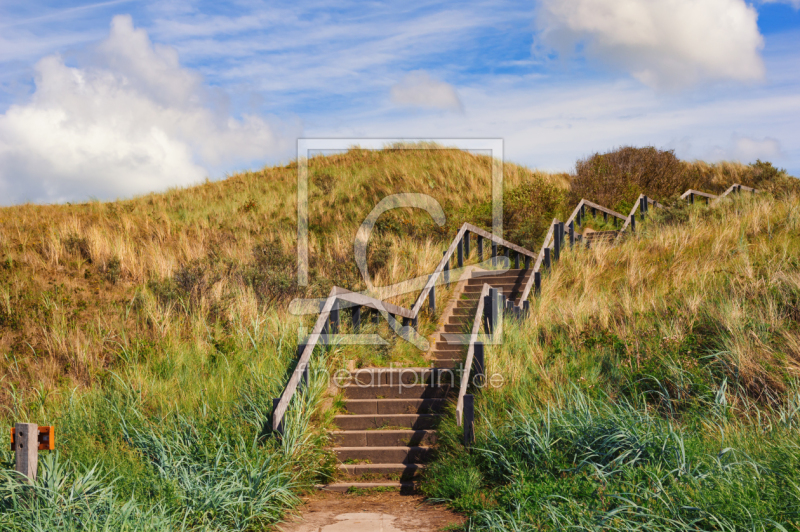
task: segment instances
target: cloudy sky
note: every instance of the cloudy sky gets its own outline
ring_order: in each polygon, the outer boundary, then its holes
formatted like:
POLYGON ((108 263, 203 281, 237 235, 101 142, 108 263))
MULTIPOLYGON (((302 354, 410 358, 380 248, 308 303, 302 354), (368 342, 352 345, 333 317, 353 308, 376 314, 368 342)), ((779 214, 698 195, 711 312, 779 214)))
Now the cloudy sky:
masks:
POLYGON ((98 3, 0 0, 0 204, 117 198, 219 178, 236 171, 294 159, 298 137, 466 138, 504 138, 505 159, 548 170, 569 170, 577 158, 623 145, 652 145, 673 149, 684 159, 753 161, 766 158, 800 176, 800 0, 746 2, 742 0, 547 0, 440 3, 420 1, 408 8, 399 2, 286 2, 173 0, 169 2, 112 0, 98 3))

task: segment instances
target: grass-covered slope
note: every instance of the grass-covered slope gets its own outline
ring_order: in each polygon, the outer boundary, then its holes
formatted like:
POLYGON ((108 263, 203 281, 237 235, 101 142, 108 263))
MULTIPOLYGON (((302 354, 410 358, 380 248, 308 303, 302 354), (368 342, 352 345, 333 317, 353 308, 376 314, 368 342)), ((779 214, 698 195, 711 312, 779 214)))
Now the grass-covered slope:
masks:
MULTIPOLYGON (((302 319, 285 311, 292 296, 326 296, 332 284, 363 289, 353 258, 352 241, 359 223, 380 199, 395 192, 426 192, 443 204, 449 223, 441 229, 420 211, 402 210, 382 215, 367 255, 376 286, 430 273, 462 221, 491 228, 491 160, 455 150, 390 149, 378 152, 356 150, 309 160, 310 193, 311 287, 296 286, 296 166, 269 168, 190 188, 118 202, 42 206, 28 205, 0 209, 0 426, 26 421, 55 425, 58 453, 43 456, 38 485, 24 493, 14 479, 7 429, 0 431, 0 530, 262 530, 297 502, 296 494, 332 474, 332 457, 323 451, 326 414, 320 402, 326 383, 319 381, 291 409, 284 439, 268 438, 272 399, 281 393, 294 358, 302 319)), ((767 166, 677 164, 659 182, 670 196, 682 192, 685 172, 705 171, 695 187, 718 192, 735 180, 771 191, 751 203, 731 203, 707 212, 672 210, 661 226, 645 225, 648 235, 617 249, 566 254, 524 328, 509 327, 504 351, 488 356, 511 383, 481 398, 477 409, 488 416, 479 433, 487 449, 487 427, 496 426, 498 437, 511 437, 520 418, 510 417, 508 404, 530 425, 544 408, 566 405, 574 384, 595 408, 617 408, 622 398, 636 403, 635 413, 682 428, 702 416, 708 397, 723 399, 734 414, 743 403, 778 409, 792 391, 794 330, 785 323, 787 290, 797 275, 792 247, 779 254, 778 242, 793 242, 780 220, 796 220, 790 179, 767 166), (727 331, 723 316, 767 322, 772 329, 727 331), (739 274, 757 242, 766 249, 739 274), (673 289, 680 275, 696 290, 673 289), (674 242, 685 237, 695 243, 678 252, 674 242), (786 280, 769 268, 780 258, 786 280)), ((579 164, 574 175, 537 173, 509 163, 504 166, 505 237, 536 250, 551 218, 568 214, 581 184, 612 178, 624 184, 608 202, 620 210, 648 189, 650 171, 635 172, 612 157, 589 173, 579 164)), ((460 509, 506 516, 509 481, 475 451, 468 471, 481 487, 497 487, 496 495, 473 505, 455 491, 445 492, 446 470, 431 476, 431 489, 460 509)), ((365 363, 413 362, 419 354, 397 341, 376 353, 363 346, 331 349, 315 363, 335 369, 347 358, 365 363)), ((572 478, 561 470, 573 456, 567 452, 552 468, 554 477, 572 478)), ((419 326, 431 333, 435 316, 424 315, 419 326)), ((544 484, 526 480, 526 489, 542 491, 544 484)), ((752 424, 740 430, 754 441, 752 424)), ((396 301, 409 306, 416 293, 396 301)))
POLYGON ((429 476, 426 493, 472 515, 473 530, 558 530, 570 528, 601 530, 798 530, 800 523, 800 196, 795 193, 733 196, 712 207, 675 204, 638 226, 637 236, 616 247, 577 248, 566 253, 543 282, 542 295, 531 304, 531 317, 521 324, 506 320, 502 345, 486 349, 488 371, 503 376, 503 387, 481 391, 476 402, 478 442, 468 454, 458 440, 460 432, 451 426, 439 461, 429 476))

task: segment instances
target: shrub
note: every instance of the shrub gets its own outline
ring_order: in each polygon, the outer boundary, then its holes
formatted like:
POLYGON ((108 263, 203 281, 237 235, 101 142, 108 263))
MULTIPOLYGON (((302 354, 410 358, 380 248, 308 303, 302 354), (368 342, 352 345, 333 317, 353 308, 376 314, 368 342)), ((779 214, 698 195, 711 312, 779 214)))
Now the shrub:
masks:
POLYGON ((637 148, 633 147, 624 147, 602 154, 597 153, 576 163, 576 169, 571 182, 571 202, 576 203, 584 198, 623 212, 629 209, 640 194, 644 193, 652 197, 664 198, 679 194, 690 188, 690 181, 685 167, 675 155, 673 150, 660 150, 654 147, 637 148))

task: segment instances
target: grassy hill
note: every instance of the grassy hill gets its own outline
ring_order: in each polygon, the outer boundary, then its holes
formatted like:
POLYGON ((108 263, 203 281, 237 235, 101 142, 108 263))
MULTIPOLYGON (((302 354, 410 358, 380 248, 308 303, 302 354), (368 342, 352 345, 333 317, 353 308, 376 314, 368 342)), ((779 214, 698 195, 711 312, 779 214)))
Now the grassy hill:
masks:
MULTIPOLYGON (((454 150, 388 149, 380 151, 354 150, 309 160, 311 286, 296 286, 296 165, 268 168, 189 188, 122 201, 0 208, 0 343, 4 426, 20 420, 56 425, 59 453, 49 456, 36 497, 23 503, 7 471, 0 481, 0 525, 13 530, 39 525, 42 530, 128 529, 261 530, 297 502, 296 494, 333 472, 333 458, 324 452, 324 383, 318 382, 294 412, 283 441, 267 438, 266 423, 294 355, 300 318, 285 311, 292 296, 325 296, 333 284, 353 289, 364 288, 352 257, 352 240, 361 221, 379 200, 392 192, 426 192, 441 202, 449 220, 443 228, 415 210, 397 210, 382 216, 367 256, 378 286, 431 272, 462 221, 491 228, 491 159, 454 150)), ((452 478, 444 469, 464 453, 453 440, 443 451, 440 472, 430 477, 428 493, 474 515, 476 523, 513 522, 515 488, 527 494, 518 518, 558 529, 560 506, 542 515, 535 495, 553 482, 491 462, 501 444, 511 460, 538 463, 519 447, 518 431, 540 424, 549 408, 563 416, 591 404, 606 425, 618 417, 699 434, 698 454, 715 446, 720 408, 750 450, 769 427, 789 427, 774 446, 791 461, 798 456, 786 442, 797 441, 797 417, 785 405, 796 393, 798 337, 797 181, 763 162, 752 165, 687 163, 654 149, 624 149, 579 161, 574 174, 546 174, 511 164, 504 165, 504 237, 536 250, 552 217, 569 213, 577 197, 593 199, 624 212, 642 191, 674 205, 644 225, 641 235, 619 247, 569 253, 559 264, 523 328, 509 323, 507 342, 487 359, 510 380, 507 386, 481 397, 476 409, 487 417, 465 478, 452 478), (734 181, 766 190, 763 196, 690 210, 670 200, 689 187, 718 193, 734 181), (474 488, 498 487, 497 498, 469 499, 474 488)), ((589 523, 615 508, 598 490, 595 462, 580 462, 577 443, 549 462, 551 476, 575 482, 570 505, 589 504, 590 510, 574 510, 589 523)), ((375 363, 372 353, 340 347, 330 350, 325 363, 335 367, 348 357, 375 363)), ((378 361, 413 360, 414 353, 396 343, 378 361)), ((0 435, 2 462, 13 468, 5 430, 0 435)), ((786 513, 767 505, 762 513, 789 523, 786 513)), ((435 316, 425 316, 420 327, 430 332, 435 316)), ((790 474, 782 486, 800 485, 790 474)), ((415 293, 396 301, 410 305, 415 293)))

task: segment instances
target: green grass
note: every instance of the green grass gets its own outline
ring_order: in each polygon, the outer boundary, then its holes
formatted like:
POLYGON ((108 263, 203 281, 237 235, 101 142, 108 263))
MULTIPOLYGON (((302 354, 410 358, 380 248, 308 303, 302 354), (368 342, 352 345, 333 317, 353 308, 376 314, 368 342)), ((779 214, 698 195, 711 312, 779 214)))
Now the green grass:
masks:
MULTIPOLYGON (((288 412, 284 438, 270 435, 272 399, 280 394, 295 363, 298 326, 310 326, 313 317, 295 317, 285 310, 291 297, 326 296, 332 284, 363 289, 352 258, 352 235, 367 212, 388 193, 426 190, 443 205, 449 222, 438 228, 426 214, 403 209, 382 215, 367 254, 377 287, 431 273, 463 221, 491 228, 491 161, 456 150, 356 150, 310 160, 311 287, 298 287, 293 274, 296 261, 296 166, 269 168, 194 187, 117 202, 45 206, 27 205, 0 209, 0 423, 0 530, 265 530, 291 511, 304 491, 335 476, 335 456, 324 450, 338 400, 323 399, 326 384, 317 378, 309 393, 298 394, 288 412), (39 482, 26 488, 15 481, 7 427, 20 420, 56 426, 57 453, 43 453, 39 482)), ((733 180, 767 188, 776 195, 726 203, 715 209, 675 207, 638 226, 639 237, 620 247, 567 252, 547 280, 524 328, 509 324, 504 345, 486 351, 489 369, 504 374, 507 386, 479 397, 479 443, 463 468, 454 428, 445 426, 442 459, 429 476, 431 493, 473 516, 473 528, 504 520, 511 529, 539 524, 564 529, 572 505, 586 505, 582 520, 612 512, 608 497, 590 491, 602 474, 577 442, 554 444, 553 478, 499 477, 491 460, 502 448, 511 461, 527 456, 516 438, 558 409, 565 435, 583 403, 601 425, 652 419, 653 433, 637 433, 645 442, 662 441, 666 425, 683 438, 692 461, 714 482, 721 477, 712 458, 729 446, 725 459, 750 460, 765 468, 796 459, 774 428, 795 423, 787 405, 798 373, 798 196, 791 196, 790 178, 768 166, 681 164, 717 193, 733 180), (572 502, 530 511, 536 496, 555 488, 572 502), (727 415, 726 439, 737 434, 734 444, 720 439, 717 418, 707 421, 711 406, 727 415)), ((574 176, 543 173, 505 164, 505 238, 536 250, 553 216, 566 217, 573 208, 574 176)), ((332 372, 353 360, 357 365, 424 365, 420 352, 391 336, 387 347, 332 347, 315 353, 313 363, 332 372)), ((646 176, 616 171, 608 175, 631 182, 613 192, 612 203, 620 209, 648 190, 646 176)), ((437 313, 420 315, 420 332, 430 335, 453 291, 439 287, 437 313)), ((789 523, 766 487, 757 515, 789 523)), ((667 457, 623 466, 637 472, 672 466, 667 457)), ((659 190, 680 193, 681 180, 659 180, 659 190)), ((731 509, 717 515, 738 525, 749 521, 731 509)), ((648 476, 613 485, 630 491, 648 476)), ((391 301, 409 307, 417 292, 391 301)), ((671 516, 655 504, 649 511, 671 516)))
POLYGON ((639 225, 637 235, 618 246, 568 250, 543 282, 542 296, 531 304, 531 315, 521 324, 506 319, 502 345, 487 346, 487 372, 504 376, 503 387, 480 391, 476 399, 477 442, 469 451, 462 446, 460 430, 449 417, 442 426, 440 458, 426 474, 425 494, 471 516, 467 530, 797 530, 800 526, 800 316, 800 211, 796 194, 729 199, 714 208, 676 204, 639 225))

